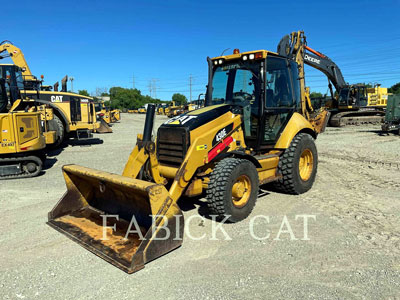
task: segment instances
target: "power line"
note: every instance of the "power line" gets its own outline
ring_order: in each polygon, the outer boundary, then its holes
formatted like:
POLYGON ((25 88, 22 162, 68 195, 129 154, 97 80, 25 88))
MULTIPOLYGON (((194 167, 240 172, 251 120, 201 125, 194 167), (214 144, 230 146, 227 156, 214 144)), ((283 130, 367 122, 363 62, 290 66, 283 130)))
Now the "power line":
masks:
POLYGON ((152 82, 150 79, 148 85, 150 97, 152 97, 152 82))
POLYGON ((134 90, 135 88, 135 76, 136 75, 132 74, 132 84, 134 90))
POLYGON ((157 82, 160 80, 156 78, 151 78, 153 79, 149 80, 148 86, 150 95, 150 97, 155 98, 157 98, 157 82))

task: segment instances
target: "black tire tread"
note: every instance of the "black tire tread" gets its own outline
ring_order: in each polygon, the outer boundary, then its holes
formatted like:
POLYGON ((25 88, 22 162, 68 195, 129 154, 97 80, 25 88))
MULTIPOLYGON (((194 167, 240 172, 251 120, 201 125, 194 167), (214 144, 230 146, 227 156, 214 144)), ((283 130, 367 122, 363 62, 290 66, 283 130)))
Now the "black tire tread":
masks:
POLYGON ((277 181, 273 183, 273 187, 278 191, 283 193, 296 195, 299 194, 296 190, 295 186, 295 182, 294 182, 292 169, 294 164, 295 152, 298 145, 303 138, 308 138, 313 139, 309 134, 305 133, 300 133, 295 136, 292 141, 288 149, 287 148, 279 160, 278 169, 278 173, 282 175, 282 178, 277 181))
MULTIPOLYGON (((253 164, 246 159, 230 158, 226 158, 218 162, 211 174, 208 186, 206 193, 206 197, 210 214, 217 215, 222 218, 226 215, 225 199, 224 197, 225 193, 226 185, 232 173, 236 167, 245 162, 251 164, 253 164)), ((256 188, 258 192, 258 180, 257 183, 256 188)), ((249 212, 249 215, 254 207, 254 205, 249 212)))
POLYGON ((54 117, 52 121, 55 123, 57 128, 55 129, 57 134, 57 137, 59 137, 54 144, 50 145, 51 146, 49 147, 53 149, 58 147, 64 142, 65 136, 65 128, 64 124, 61 120, 57 115, 54 115, 54 117))

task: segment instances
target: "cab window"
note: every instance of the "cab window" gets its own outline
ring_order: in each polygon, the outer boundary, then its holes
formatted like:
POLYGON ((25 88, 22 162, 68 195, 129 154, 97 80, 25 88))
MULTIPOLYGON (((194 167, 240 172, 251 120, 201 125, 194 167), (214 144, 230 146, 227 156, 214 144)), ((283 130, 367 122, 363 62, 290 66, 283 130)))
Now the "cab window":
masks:
POLYGON ((290 74, 289 73, 286 60, 281 58, 273 57, 267 58, 266 83, 266 108, 283 107, 293 107, 295 104, 292 91, 290 74))
POLYGON ((265 121, 263 131, 263 144, 273 145, 279 137, 279 135, 282 130, 295 109, 297 103, 300 99, 300 88, 298 84, 298 77, 296 77, 295 91, 293 94, 292 80, 293 76, 297 76, 297 65, 288 64, 285 59, 276 57, 268 57, 267 60, 266 76, 265 89, 266 93, 265 108, 265 121), (289 72, 289 68, 296 68, 295 72, 289 72))
POLYGON ((297 107, 300 107, 301 100, 300 85, 300 81, 298 73, 298 66, 296 62, 291 61, 290 63, 291 65, 291 72, 293 88, 293 96, 297 107))

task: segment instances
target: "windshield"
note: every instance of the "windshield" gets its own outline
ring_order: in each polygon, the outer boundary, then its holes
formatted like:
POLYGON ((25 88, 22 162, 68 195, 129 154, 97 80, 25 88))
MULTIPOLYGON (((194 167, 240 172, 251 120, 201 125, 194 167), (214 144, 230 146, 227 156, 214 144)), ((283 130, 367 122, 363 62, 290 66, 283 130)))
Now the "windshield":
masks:
POLYGON ((213 105, 226 103, 242 105, 244 106, 255 103, 258 103, 260 92, 260 63, 254 62, 249 62, 237 61, 222 65, 217 67, 214 72, 212 85, 213 89, 212 96, 212 103, 213 105))

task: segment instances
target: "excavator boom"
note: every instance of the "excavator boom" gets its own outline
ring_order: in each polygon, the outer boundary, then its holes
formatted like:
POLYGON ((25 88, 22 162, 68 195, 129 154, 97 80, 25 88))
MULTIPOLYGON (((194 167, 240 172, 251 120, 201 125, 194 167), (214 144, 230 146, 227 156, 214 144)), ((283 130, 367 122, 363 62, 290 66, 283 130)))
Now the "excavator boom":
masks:
MULTIPOLYGON (((329 108, 331 115, 329 122, 330 126, 339 127, 347 125, 375 124, 383 121, 384 113, 383 109, 386 105, 385 100, 388 96, 381 91, 385 90, 377 88, 378 92, 373 94, 367 93, 367 89, 365 85, 349 85, 345 80, 339 67, 327 56, 307 46, 306 39, 302 31, 297 31, 283 37, 278 45, 278 54, 294 59, 298 62, 300 69, 300 73, 304 73, 303 65, 306 64, 320 71, 327 76, 332 100, 324 102, 323 106, 329 108), (331 82, 336 89, 337 95, 335 96, 332 89, 331 82), (375 99, 385 99, 378 101, 375 99)), ((311 107, 311 100, 308 95, 305 95, 307 106, 311 107)))
POLYGON ((8 41, 4 41, 0 43, 0 59, 7 58, 5 57, 10 57, 13 61, 15 65, 16 65, 22 69, 22 75, 25 76, 32 76, 32 74, 28 65, 25 59, 23 52, 17 47, 10 42, 8 41), (6 52, 7 54, 5 55, 2 54, 6 52))

